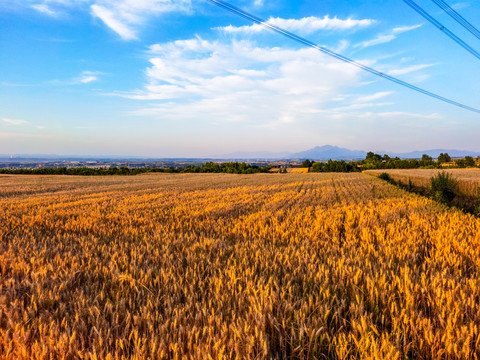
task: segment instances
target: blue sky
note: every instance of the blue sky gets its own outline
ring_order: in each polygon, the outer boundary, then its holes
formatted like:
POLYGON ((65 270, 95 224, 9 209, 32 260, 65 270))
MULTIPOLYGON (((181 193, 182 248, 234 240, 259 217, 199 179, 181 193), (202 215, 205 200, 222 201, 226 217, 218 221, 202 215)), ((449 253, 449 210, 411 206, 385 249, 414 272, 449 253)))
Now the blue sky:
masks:
MULTIPOLYGON (((434 148, 454 148, 480 151, 480 115, 438 101, 379 78, 254 25, 203 0, 0 0, 0 154, 35 153, 160 156, 207 156, 242 151, 299 151, 318 145, 331 144, 356 149, 382 151, 405 151, 434 148)), ((479 107, 480 80, 479 60, 449 39, 400 0, 371 1, 229 0, 233 4, 292 32, 355 60, 420 87, 474 107, 479 107)), ((479 52, 480 41, 467 32, 429 0, 417 0, 418 4, 479 52)), ((452 2, 448 3, 479 28, 480 9, 474 1, 452 2)))

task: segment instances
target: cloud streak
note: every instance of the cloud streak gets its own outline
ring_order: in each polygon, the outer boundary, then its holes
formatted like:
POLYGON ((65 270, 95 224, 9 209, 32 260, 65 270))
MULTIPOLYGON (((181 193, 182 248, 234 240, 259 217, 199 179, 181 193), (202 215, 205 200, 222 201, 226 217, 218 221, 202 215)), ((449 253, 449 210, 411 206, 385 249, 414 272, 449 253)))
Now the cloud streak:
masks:
POLYGON ((416 24, 418 25, 409 26, 405 26, 397 27, 392 30, 393 33, 398 34, 405 32, 411 31, 421 27, 424 25, 422 24, 416 24))
POLYGON ((70 80, 54 80, 48 83, 55 86, 60 86, 79 85, 92 83, 100 80, 99 77, 102 73, 98 71, 84 71, 81 73, 76 77, 70 80))
POLYGON ((414 65, 403 68, 396 69, 389 71, 388 72, 389 75, 394 76, 402 75, 421 70, 427 68, 437 65, 438 64, 420 64, 418 65, 414 65))
POLYGON ((57 17, 58 15, 58 13, 50 8, 47 4, 34 4, 36 5, 32 5, 31 7, 39 12, 47 15, 53 17, 57 17))
POLYGON ((170 12, 179 11, 187 11, 190 7, 190 0, 139 0, 135 1, 131 0, 99 0, 92 4, 90 8, 93 16, 97 17, 107 26, 119 35, 123 40, 134 40, 138 38, 137 32, 137 28, 143 24, 148 18, 170 12))
POLYGON ((27 123, 27 121, 23 120, 7 118, 2 118, 2 121, 7 124, 9 125, 18 126, 22 125, 27 123))
POLYGON ((98 18, 108 27, 115 32, 121 37, 125 40, 130 40, 137 39, 136 32, 127 24, 123 21, 119 17, 115 12, 110 9, 103 6, 97 5, 91 5, 92 15, 98 18))
POLYGON ((382 44, 390 42, 397 38, 396 37, 396 36, 392 34, 388 35, 379 35, 375 38, 370 40, 364 41, 359 43, 354 46, 356 48, 367 48, 373 46, 382 44))
POLYGON ((390 95, 394 93, 391 91, 387 91, 385 92, 378 92, 374 94, 360 97, 355 100, 358 102, 363 103, 370 102, 374 100, 378 100, 379 99, 390 95))
MULTIPOLYGON (((312 16, 299 19, 270 18, 266 23, 277 26, 289 31, 307 34, 322 30, 348 30, 368 27, 375 23, 375 20, 369 19, 356 20, 351 18, 344 19, 340 19, 336 17, 331 18, 328 14, 322 18, 312 16)), ((241 33, 250 34, 257 33, 267 30, 262 25, 254 24, 253 25, 249 25, 237 27, 230 25, 229 26, 216 28, 227 33, 241 33)))
POLYGON ((74 80, 75 83, 86 84, 97 81, 99 80, 98 76, 100 73, 101 72, 84 71, 78 78, 74 80))
POLYGON ((398 34, 414 30, 422 26, 422 24, 417 25, 397 27, 393 29, 390 34, 381 34, 374 38, 370 40, 363 41, 353 46, 356 48, 367 48, 378 45, 388 43, 396 39, 398 34))

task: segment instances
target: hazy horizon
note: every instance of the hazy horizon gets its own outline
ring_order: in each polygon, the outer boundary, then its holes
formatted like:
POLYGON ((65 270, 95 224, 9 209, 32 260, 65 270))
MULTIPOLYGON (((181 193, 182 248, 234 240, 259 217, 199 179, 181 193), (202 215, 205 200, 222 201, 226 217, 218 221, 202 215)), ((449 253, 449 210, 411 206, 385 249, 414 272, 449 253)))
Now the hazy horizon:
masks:
MULTIPOLYGON (((283 155, 286 159, 290 155, 311 150, 318 147, 331 146, 336 147, 338 146, 329 144, 327 145, 319 145, 312 148, 304 149, 298 149, 294 151, 235 151, 227 153, 223 153, 204 155, 203 156, 194 154, 182 156, 141 155, 133 154, 118 154, 113 153, 109 154, 101 153, 96 154, 94 153, 0 153, 0 156, 8 157, 15 156, 23 157, 24 156, 53 157, 57 156, 61 158, 65 158, 69 157, 76 158, 86 158, 99 159, 111 157, 114 158, 160 159, 180 159, 184 158, 197 159, 227 159, 231 156, 233 158, 240 155, 246 155, 245 160, 249 156, 262 158, 263 157, 268 158, 267 154, 273 157, 271 158, 281 158, 283 155)), ((339 148, 351 151, 367 152, 371 151, 380 155, 387 154, 393 155, 402 154, 406 154, 418 152, 442 151, 463 151, 471 153, 478 153, 480 156, 480 149, 466 149, 462 148, 452 149, 443 148, 427 149, 418 149, 416 148, 404 151, 396 151, 372 149, 358 149, 339 147, 339 148)))

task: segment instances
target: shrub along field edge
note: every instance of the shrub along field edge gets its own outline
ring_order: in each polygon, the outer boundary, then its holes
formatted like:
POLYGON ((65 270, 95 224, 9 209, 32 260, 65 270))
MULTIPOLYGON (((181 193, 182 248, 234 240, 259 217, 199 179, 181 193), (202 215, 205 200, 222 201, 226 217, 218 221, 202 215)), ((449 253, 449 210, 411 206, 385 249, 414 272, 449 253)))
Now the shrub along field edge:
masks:
POLYGON ((430 178, 430 187, 415 185, 409 177, 408 183, 405 183, 400 180, 396 180, 387 172, 383 172, 377 177, 380 179, 386 181, 407 191, 425 196, 445 205, 455 207, 472 214, 480 216, 480 188, 477 189, 477 196, 463 193, 460 189, 458 180, 451 174, 445 171, 443 171, 430 178))

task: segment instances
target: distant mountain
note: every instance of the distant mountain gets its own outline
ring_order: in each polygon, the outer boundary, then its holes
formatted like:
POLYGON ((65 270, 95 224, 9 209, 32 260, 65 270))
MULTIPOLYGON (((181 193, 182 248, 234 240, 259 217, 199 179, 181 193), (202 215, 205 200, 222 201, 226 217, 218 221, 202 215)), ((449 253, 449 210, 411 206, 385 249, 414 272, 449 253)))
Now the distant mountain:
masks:
MULTIPOLYGON (((356 150, 351 150, 329 145, 316 147, 312 149, 288 155, 288 159, 299 159, 301 160, 305 159, 325 161, 330 159, 335 160, 358 160, 365 159, 367 152, 356 150)), ((398 157, 402 159, 420 159, 424 153, 434 158, 437 158, 440 153, 448 153, 453 158, 459 158, 467 156, 475 157, 480 156, 480 152, 469 151, 467 150, 443 149, 430 149, 432 150, 414 151, 406 153, 380 152, 374 151, 380 155, 387 154, 392 157, 398 157)))
POLYGON ((367 153, 365 151, 355 150, 351 150, 330 145, 326 145, 324 146, 318 146, 308 150, 301 152, 299 152, 288 155, 288 158, 292 159, 296 159, 325 160, 355 160, 364 159, 367 153))

